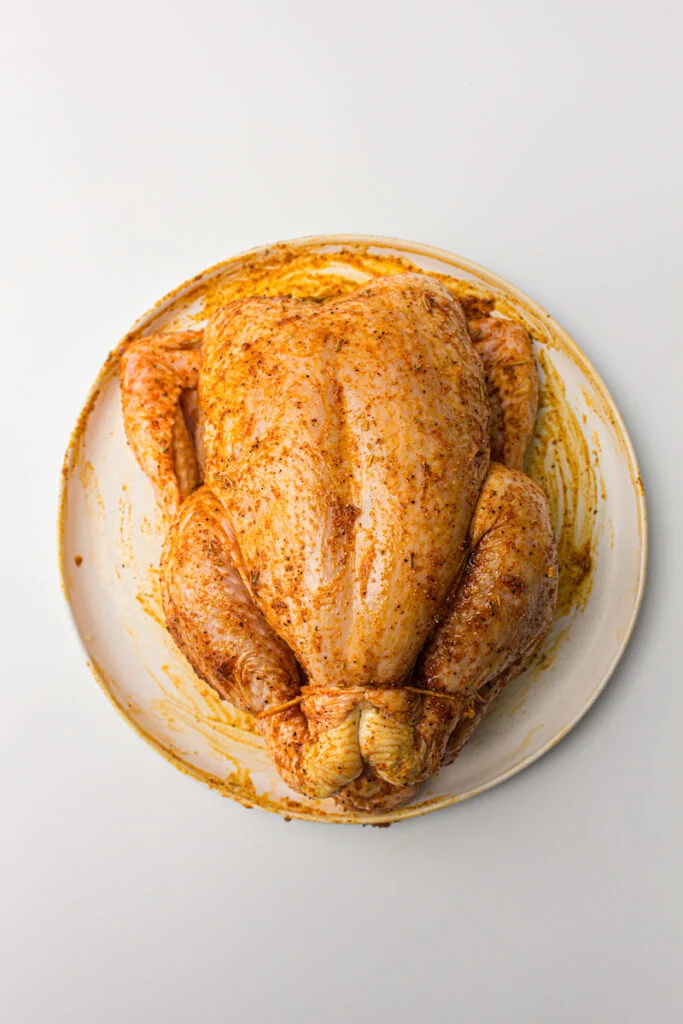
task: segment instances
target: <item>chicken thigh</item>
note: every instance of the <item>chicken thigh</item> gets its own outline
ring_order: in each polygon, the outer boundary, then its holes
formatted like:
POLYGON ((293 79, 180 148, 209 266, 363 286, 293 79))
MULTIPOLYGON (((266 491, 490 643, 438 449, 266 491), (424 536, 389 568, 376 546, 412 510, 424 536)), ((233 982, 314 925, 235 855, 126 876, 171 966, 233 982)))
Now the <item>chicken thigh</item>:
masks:
POLYGON ((467 325, 461 306, 444 285, 426 275, 408 274, 376 279, 349 295, 321 304, 290 298, 248 299, 226 305, 202 332, 152 336, 130 344, 122 359, 123 412, 129 443, 153 484, 170 525, 162 559, 162 596, 169 630, 197 673, 229 701, 254 714, 280 773, 291 787, 313 798, 335 795, 341 804, 362 809, 386 808, 409 799, 418 783, 455 755, 506 680, 519 670, 551 623, 557 588, 557 554, 545 495, 520 469, 536 421, 537 381, 530 339, 520 326, 486 317, 467 325))

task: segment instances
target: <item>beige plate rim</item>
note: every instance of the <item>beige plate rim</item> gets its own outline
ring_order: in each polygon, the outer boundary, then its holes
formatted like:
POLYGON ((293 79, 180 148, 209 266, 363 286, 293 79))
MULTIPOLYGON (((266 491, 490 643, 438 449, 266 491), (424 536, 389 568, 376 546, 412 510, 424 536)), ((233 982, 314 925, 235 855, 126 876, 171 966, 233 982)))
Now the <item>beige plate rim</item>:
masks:
POLYGON ((481 278, 519 299, 539 316, 548 321, 573 353, 578 363, 591 374, 613 416, 615 425, 624 443, 635 491, 641 542, 638 582, 632 613, 618 650, 602 678, 573 719, 543 746, 491 778, 483 785, 453 796, 444 795, 414 807, 409 806, 381 814, 369 815, 360 820, 345 815, 326 812, 318 815, 308 807, 304 813, 293 806, 286 811, 264 808, 281 817, 329 823, 382 825, 420 816, 456 804, 485 792, 514 776, 546 754, 572 730, 592 707, 610 680, 629 642, 641 607, 647 574, 648 548, 648 521, 645 494, 635 449, 621 414, 601 376, 573 339, 543 307, 512 283, 475 262, 444 249, 395 237, 358 234, 324 234, 306 236, 253 247, 207 268, 170 291, 143 314, 110 353, 94 381, 70 438, 62 465, 58 511, 58 552, 62 592, 69 608, 71 625, 86 656, 86 663, 102 691, 123 719, 151 746, 183 773, 193 777, 246 807, 256 806, 237 794, 221 788, 201 771, 181 760, 176 753, 141 729, 114 697, 104 674, 91 659, 75 620, 67 592, 64 540, 68 477, 78 438, 108 370, 132 334, 181 293, 200 280, 233 263, 262 254, 281 245, 289 247, 352 245, 394 249, 406 254, 417 254, 456 266, 481 278))

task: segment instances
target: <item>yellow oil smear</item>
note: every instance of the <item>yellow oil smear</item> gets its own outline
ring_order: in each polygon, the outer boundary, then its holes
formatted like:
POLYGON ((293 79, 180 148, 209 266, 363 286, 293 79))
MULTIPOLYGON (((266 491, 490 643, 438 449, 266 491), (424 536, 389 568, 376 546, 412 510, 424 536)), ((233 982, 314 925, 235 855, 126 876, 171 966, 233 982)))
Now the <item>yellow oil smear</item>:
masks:
MULTIPOLYGON (((154 703, 155 709, 169 726, 178 730, 188 727, 200 730, 212 750, 226 757, 227 740, 262 746, 262 741, 253 739, 257 732, 253 716, 222 700, 213 689, 195 675, 189 667, 186 673, 176 671, 169 665, 163 665, 164 680, 156 679, 165 696, 154 703)), ((145 612, 158 624, 166 628, 160 590, 160 571, 158 567, 152 566, 148 568, 146 585, 137 592, 136 599, 145 612)))
POLYGON ((200 309, 192 318, 197 322, 203 321, 228 302, 255 296, 289 296, 303 298, 326 299, 353 291, 360 283, 373 277, 419 269, 407 258, 371 252, 369 246, 335 247, 329 251, 317 251, 311 248, 276 245, 264 252, 255 255, 232 268, 228 265, 219 275, 200 282, 187 296, 190 301, 200 301, 200 309))
POLYGON ((612 429, 610 431, 612 436, 615 440, 621 456, 623 457, 624 461, 628 462, 628 450, 623 432, 619 427, 616 421, 613 410, 603 396, 593 394, 585 388, 581 386, 581 393, 587 407, 594 415, 612 429))
POLYGON ((286 821, 292 817, 314 817, 320 820, 344 821, 347 816, 342 813, 328 815, 322 807, 320 801, 309 801, 303 797, 295 800, 283 795, 275 795, 269 792, 258 793, 248 772, 237 760, 230 758, 235 766, 225 778, 209 780, 209 785, 225 796, 238 800, 247 807, 257 806, 265 810, 284 815, 286 821))
MULTIPOLYGON (((376 277, 408 272, 425 273, 423 269, 406 257, 373 251, 371 246, 335 247, 330 251, 317 251, 313 248, 278 245, 232 268, 228 266, 220 274, 201 281, 187 295, 187 305, 198 304, 199 309, 189 318, 199 325, 228 302, 256 296, 288 296, 323 301, 351 292, 366 280, 376 277)), ((443 282, 459 299, 477 298, 493 306, 500 303, 501 296, 473 281, 456 279, 436 272, 430 275, 443 282)), ((174 326, 166 324, 163 330, 173 330, 174 326)))
MULTIPOLYGON (((185 717, 187 724, 200 725, 208 740, 215 744, 217 735, 222 731, 234 739, 235 731, 258 736, 254 717, 222 699, 208 684, 196 676, 188 664, 186 673, 177 671, 170 665, 162 666, 165 680, 172 684, 172 688, 159 681, 170 709, 175 716, 185 717)), ((147 584, 144 589, 138 592, 137 600, 146 612, 157 622, 166 628, 160 589, 160 568, 150 565, 147 574, 147 584)))
POLYGON ((129 565, 134 563, 135 557, 133 538, 132 516, 133 510, 128 494, 128 487, 123 483, 121 495, 118 500, 119 522, 117 541, 117 549, 122 565, 129 565))
POLYGON ((252 745, 262 747, 264 742, 258 737, 254 717, 224 700, 206 683, 194 675, 188 665, 187 673, 179 672, 169 664, 161 666, 165 678, 157 680, 164 693, 164 700, 158 703, 160 710, 167 710, 173 717, 176 724, 187 726, 200 726, 200 730, 214 750, 222 754, 226 751, 225 740, 248 742, 252 745))
MULTIPOLYGON (((559 651, 571 632, 571 622, 565 619, 563 624, 556 624, 542 641, 520 676, 514 678, 510 681, 508 691, 503 690, 504 710, 505 716, 509 718, 514 717, 524 706, 528 695, 539 683, 538 673, 543 672, 552 666, 559 651), (514 699, 514 704, 508 706, 507 701, 514 699)), ((522 715, 526 714, 526 710, 522 710, 522 715)))
MULTIPOLYGON (((199 731, 211 751, 235 765, 230 774, 230 784, 245 792, 249 781, 248 769, 242 767, 230 751, 235 749, 235 745, 258 747, 265 746, 257 733, 253 716, 222 700, 214 690, 194 674, 189 666, 184 673, 167 664, 162 666, 163 678, 153 673, 163 696, 150 702, 150 706, 172 731, 180 735, 199 731)), ((156 622, 166 628, 160 593, 159 569, 153 566, 148 569, 146 586, 136 594, 136 599, 146 613, 156 622)), ((256 800, 252 794, 248 800, 256 800)))
POLYGON ((540 730, 544 727, 544 723, 539 723, 530 730, 524 739, 517 748, 516 752, 520 752, 526 748, 529 744, 534 734, 540 730))
POLYGON ((302 798, 297 801, 283 795, 276 797, 268 793, 257 793, 247 769, 234 756, 223 754, 232 766, 226 776, 220 777, 201 770, 188 762, 174 749, 155 739, 142 726, 143 711, 141 707, 127 696, 121 702, 115 695, 120 691, 115 682, 92 656, 87 662, 88 666, 102 684, 105 693, 117 709, 123 714, 139 735, 149 742, 168 760, 184 773, 199 779, 222 795, 235 799, 247 807, 256 806, 280 814, 285 812, 294 816, 343 821, 346 816, 341 813, 328 815, 318 801, 314 802, 302 798))
POLYGON ((154 525, 146 515, 143 515, 140 522, 140 530, 143 536, 148 537, 153 537, 156 533, 154 525))
POLYGON ((199 731, 210 750, 231 767, 224 777, 202 773, 204 779, 213 788, 250 806, 260 806, 268 810, 279 812, 301 809, 301 803, 284 796, 257 792, 248 769, 236 753, 237 746, 265 749, 265 743, 256 732, 254 718, 220 698, 211 687, 193 675, 180 673, 168 664, 161 667, 165 678, 156 680, 164 694, 163 698, 152 702, 152 706, 174 732, 199 731))
POLYGON ((92 463, 88 460, 82 463, 79 475, 80 482, 84 492, 86 503, 86 507, 89 514, 95 516, 105 516, 105 504, 101 492, 97 475, 92 463))
POLYGON ((581 609, 585 607, 591 590, 594 551, 597 535, 595 524, 598 496, 598 484, 588 445, 578 420, 567 400, 564 382, 541 347, 537 354, 541 372, 541 393, 536 431, 527 460, 526 471, 544 490, 548 498, 558 543, 559 569, 559 584, 557 616, 566 615, 572 608, 581 609))
POLYGON ((136 600, 148 616, 154 620, 159 625, 165 628, 166 626, 164 614, 159 600, 156 594, 148 587, 143 587, 136 594, 136 600))

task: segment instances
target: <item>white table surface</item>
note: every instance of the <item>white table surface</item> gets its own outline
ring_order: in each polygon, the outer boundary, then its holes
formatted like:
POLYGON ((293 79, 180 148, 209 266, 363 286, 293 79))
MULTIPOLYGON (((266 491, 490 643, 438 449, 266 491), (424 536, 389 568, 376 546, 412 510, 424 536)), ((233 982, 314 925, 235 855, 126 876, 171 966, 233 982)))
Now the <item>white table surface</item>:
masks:
POLYGON ((671 2, 356 2, 83 2, 5 4, 0 49, 4 154, 2 159, 3 499, 0 505, 3 679, 0 715, 0 1017, 4 1023, 430 1021, 672 1024, 683 1019, 681 842, 683 700, 681 587, 682 265, 681 7, 671 2), (651 554, 645 601, 633 640, 606 693, 574 733, 526 773, 470 802, 387 830, 290 822, 230 803, 175 771, 127 727, 102 696, 86 667, 58 585, 55 520, 60 461, 76 415, 104 356, 140 313, 170 288, 212 263, 260 242, 326 231, 376 233, 433 243, 485 264, 534 296, 569 330, 603 375, 625 418, 640 458, 649 502, 651 554))

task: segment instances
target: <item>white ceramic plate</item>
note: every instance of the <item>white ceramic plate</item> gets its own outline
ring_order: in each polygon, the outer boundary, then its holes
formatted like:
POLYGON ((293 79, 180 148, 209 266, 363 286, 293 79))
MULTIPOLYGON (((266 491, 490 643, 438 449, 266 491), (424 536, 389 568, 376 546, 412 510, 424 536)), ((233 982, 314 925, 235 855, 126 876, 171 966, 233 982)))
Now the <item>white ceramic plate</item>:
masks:
POLYGON ((177 766, 234 799, 286 815, 327 821, 386 822, 417 815, 457 802, 494 786, 540 757, 571 729, 601 693, 629 638, 643 593, 646 559, 646 509, 636 459, 620 415, 593 367, 548 314, 515 288, 484 269, 444 251, 396 240, 361 236, 324 236, 258 249, 229 260, 181 286, 144 315, 109 358, 98 377, 76 427, 65 459, 60 520, 61 556, 65 592, 95 676, 112 701, 137 731, 177 766), (413 804, 383 815, 341 813, 332 801, 311 801, 289 790, 276 774, 249 716, 222 702, 196 677, 163 626, 156 571, 163 537, 152 491, 126 444, 121 416, 118 372, 121 349, 131 338, 161 330, 200 325, 212 309, 234 295, 274 293, 331 294, 371 275, 402 270, 405 264, 444 276, 456 291, 494 298, 497 313, 523 321, 532 332, 541 370, 542 396, 539 429, 526 469, 544 485, 550 497, 561 551, 561 599, 553 629, 530 668, 507 687, 456 762, 425 784, 413 804))

